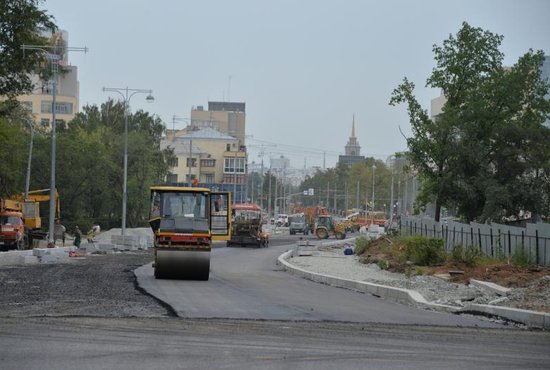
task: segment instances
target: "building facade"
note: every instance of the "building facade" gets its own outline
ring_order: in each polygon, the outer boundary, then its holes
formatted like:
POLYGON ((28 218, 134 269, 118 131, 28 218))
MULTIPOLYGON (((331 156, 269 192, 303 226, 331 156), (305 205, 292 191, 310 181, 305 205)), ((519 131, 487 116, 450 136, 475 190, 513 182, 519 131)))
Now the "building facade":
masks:
POLYGON ((365 157, 360 155, 361 148, 355 135, 355 122, 353 116, 352 123, 352 128, 351 135, 345 147, 345 155, 340 155, 338 162, 350 166, 356 163, 364 161, 365 157))
POLYGON ((196 178, 200 186, 220 191, 230 191, 233 195, 233 201, 237 203, 246 203, 247 153, 245 144, 245 103, 217 102, 209 102, 209 110, 205 110, 200 106, 192 109, 190 123, 186 128, 177 131, 171 130, 163 140, 161 146, 173 148, 177 159, 177 165, 171 169, 171 173, 167 181, 172 184, 180 186, 191 185, 196 178))
POLYGON ((55 85, 50 81, 44 81, 40 79, 38 75, 32 75, 31 78, 35 87, 32 93, 24 95, 18 96, 17 99, 29 112, 31 112, 38 127, 45 131, 51 130, 52 122, 53 88, 55 86, 56 98, 55 111, 57 124, 66 124, 74 118, 79 109, 79 90, 78 71, 77 67, 69 64, 67 51, 68 39, 68 34, 65 30, 53 34, 50 38, 50 45, 58 45, 59 52, 54 51, 49 54, 55 55, 54 59, 58 59, 56 68, 58 69, 55 85))

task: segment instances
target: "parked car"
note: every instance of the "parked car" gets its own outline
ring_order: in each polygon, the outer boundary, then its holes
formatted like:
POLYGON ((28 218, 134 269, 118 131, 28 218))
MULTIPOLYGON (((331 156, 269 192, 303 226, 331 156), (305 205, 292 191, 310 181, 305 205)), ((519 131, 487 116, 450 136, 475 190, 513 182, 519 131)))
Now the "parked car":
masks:
POLYGON ((279 214, 277 215, 276 226, 280 227, 283 226, 287 227, 289 226, 289 222, 288 215, 286 214, 279 214))

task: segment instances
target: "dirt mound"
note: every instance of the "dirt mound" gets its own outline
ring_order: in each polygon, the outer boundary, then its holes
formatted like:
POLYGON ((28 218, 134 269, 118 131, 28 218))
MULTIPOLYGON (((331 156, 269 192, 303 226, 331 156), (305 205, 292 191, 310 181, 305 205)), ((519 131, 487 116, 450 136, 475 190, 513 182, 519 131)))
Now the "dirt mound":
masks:
MULTIPOLYGON (((506 261, 493 261, 476 266, 469 266, 464 263, 458 263, 449 259, 442 264, 435 266, 411 266, 411 273, 414 275, 417 271, 421 271, 424 275, 450 275, 449 280, 457 283, 469 284, 470 279, 488 281, 505 287, 514 288, 521 288, 526 287, 541 280, 546 276, 550 276, 550 268, 537 266, 526 267, 514 265, 506 261)), ((362 262, 367 263, 387 264, 389 271, 402 273, 406 271, 408 265, 402 262, 402 253, 405 247, 387 238, 382 238, 370 242, 368 247, 364 253, 360 255, 362 262)))

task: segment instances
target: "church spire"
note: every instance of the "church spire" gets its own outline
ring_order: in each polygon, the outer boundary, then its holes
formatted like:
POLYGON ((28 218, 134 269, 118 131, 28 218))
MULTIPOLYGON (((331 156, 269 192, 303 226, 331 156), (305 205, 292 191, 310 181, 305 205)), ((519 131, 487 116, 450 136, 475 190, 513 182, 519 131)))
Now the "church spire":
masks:
POLYGON ((355 128, 354 115, 353 113, 352 124, 352 130, 351 137, 355 137, 355 128))

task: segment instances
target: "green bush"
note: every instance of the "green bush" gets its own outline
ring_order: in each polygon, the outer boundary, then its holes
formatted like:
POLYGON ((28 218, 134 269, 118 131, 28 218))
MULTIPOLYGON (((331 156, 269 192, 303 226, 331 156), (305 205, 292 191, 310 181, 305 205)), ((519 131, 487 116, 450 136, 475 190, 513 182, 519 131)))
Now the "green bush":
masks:
POLYGON ((380 269, 384 270, 388 270, 390 267, 390 262, 387 260, 381 259, 383 260, 379 260, 377 264, 378 265, 380 269))
POLYGON ((452 248, 451 255, 452 261, 459 263, 465 262, 464 261, 465 254, 464 247, 460 244, 455 244, 452 248))
POLYGON ((530 266, 534 264, 533 260, 529 255, 528 251, 523 245, 518 247, 517 246, 511 257, 511 261, 516 265, 523 267, 525 267, 530 266))
POLYGON ((472 267, 476 266, 480 263, 484 256, 484 254, 477 248, 473 246, 468 246, 464 252, 464 256, 463 261, 467 266, 472 267))
POLYGON ((359 237, 357 238, 356 238, 354 251, 356 255, 360 255, 364 253, 367 250, 368 246, 368 239, 367 239, 364 237, 359 237))
POLYGON ((483 258, 483 254, 480 250, 473 246, 470 246, 465 249, 461 244, 454 245, 451 253, 451 257, 453 261, 459 263, 463 263, 469 267, 473 267, 479 264, 483 258))
POLYGON ((407 259, 418 265, 428 266, 433 265, 437 265, 445 260, 445 256, 444 243, 442 239, 414 236, 405 239, 405 254, 407 259))

